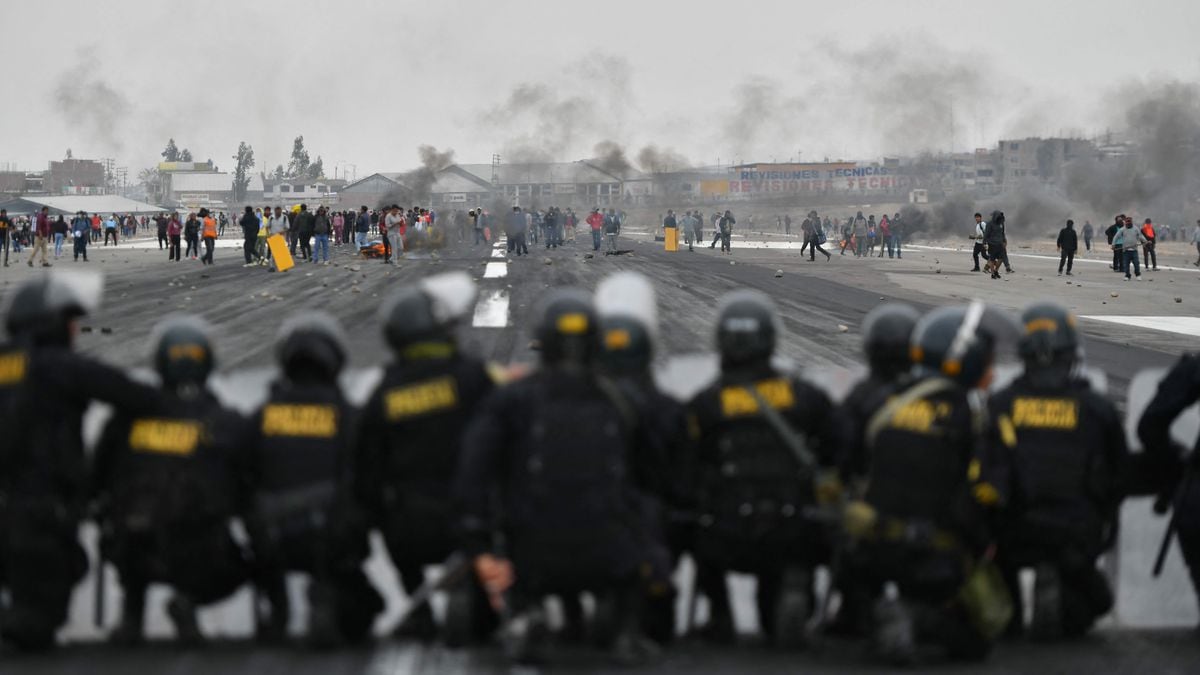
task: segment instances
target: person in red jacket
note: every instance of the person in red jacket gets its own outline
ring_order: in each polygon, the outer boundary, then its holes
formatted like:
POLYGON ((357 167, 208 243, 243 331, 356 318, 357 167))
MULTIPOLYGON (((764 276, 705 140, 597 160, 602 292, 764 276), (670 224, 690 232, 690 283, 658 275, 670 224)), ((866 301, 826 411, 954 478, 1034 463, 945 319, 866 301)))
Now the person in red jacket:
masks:
POLYGON ((1146 218, 1141 229, 1142 233, 1146 237, 1146 242, 1143 246, 1144 266, 1147 270, 1157 271, 1156 244, 1156 232, 1153 224, 1150 218, 1146 218))
POLYGON ((598 209, 593 209, 591 213, 586 220, 591 229, 593 241, 593 250, 596 251, 600 250, 602 239, 602 230, 604 222, 604 217, 600 214, 598 209))
POLYGON ((48 214, 48 207, 44 206, 36 216, 35 237, 35 241, 28 262, 28 267, 33 267, 34 263, 34 259, 40 250, 41 256, 41 264, 44 268, 52 266, 48 261, 48 242, 51 236, 51 223, 48 214))

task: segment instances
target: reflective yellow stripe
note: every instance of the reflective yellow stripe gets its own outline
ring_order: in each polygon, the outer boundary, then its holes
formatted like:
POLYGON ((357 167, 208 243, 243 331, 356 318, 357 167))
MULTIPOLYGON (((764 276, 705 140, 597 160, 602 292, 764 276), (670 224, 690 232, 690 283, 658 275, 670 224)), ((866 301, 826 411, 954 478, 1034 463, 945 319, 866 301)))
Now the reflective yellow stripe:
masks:
POLYGON ((337 434, 337 410, 336 406, 313 404, 269 404, 263 410, 262 432, 264 436, 276 436, 330 438, 337 434))

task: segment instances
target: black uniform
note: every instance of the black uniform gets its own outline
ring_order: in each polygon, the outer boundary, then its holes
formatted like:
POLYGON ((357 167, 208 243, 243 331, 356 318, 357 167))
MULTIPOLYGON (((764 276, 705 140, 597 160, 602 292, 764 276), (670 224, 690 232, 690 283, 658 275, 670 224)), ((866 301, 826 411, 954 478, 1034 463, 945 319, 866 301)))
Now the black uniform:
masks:
POLYGON ((154 389, 133 383, 120 372, 59 346, 27 347, 11 344, 0 349, 0 428, 6 430, 0 436, 0 513, 4 536, 0 543, 0 585, 8 594, 0 620, 0 637, 27 648, 51 647, 57 629, 66 619, 72 588, 87 570, 88 562, 76 534, 85 506, 89 486, 81 432, 83 414, 92 399, 112 403, 118 411, 151 412, 158 403, 154 389))
POLYGON ((838 443, 831 403, 822 392, 763 363, 727 368, 716 382, 698 394, 687 406, 689 424, 694 434, 699 519, 693 547, 699 570, 698 583, 711 602, 717 623, 710 626, 719 640, 728 638, 727 627, 720 624, 730 615, 725 573, 733 570, 758 576, 759 621, 766 636, 774 635, 776 610, 785 570, 793 568, 807 572, 829 558, 829 541, 824 526, 807 517, 816 503, 815 486, 818 468, 834 465, 838 443), (820 466, 804 465, 763 414, 748 387, 754 387, 765 402, 774 407, 802 438, 820 466))
MULTIPOLYGON (((463 433, 481 401, 495 388, 484 363, 474 358, 460 354, 451 343, 419 343, 385 370, 384 378, 364 408, 358 470, 366 501, 371 505, 393 562, 397 566, 405 591, 411 595, 424 582, 424 566, 442 562, 458 549, 451 497, 452 484, 462 451, 463 433)), ((428 629, 434 628, 426 606, 422 620, 428 629)), ((481 602, 487 599, 480 592, 474 597, 481 602)), ((483 622, 475 627, 484 630, 483 622)))
POLYGON ((855 583, 867 589, 880 589, 888 580, 896 583, 902 600, 920 614, 914 621, 921 638, 943 644, 952 654, 967 656, 985 653, 989 644, 972 628, 963 609, 954 602, 972 562, 989 543, 981 511, 972 496, 972 486, 968 478, 978 445, 974 419, 966 389, 954 382, 936 377, 916 380, 909 386, 880 392, 876 408, 883 417, 870 420, 865 444, 870 456, 869 482, 862 500, 877 514, 865 531, 852 532, 847 562, 855 583), (888 411, 888 401, 894 401, 896 409, 888 411), (917 385, 926 388, 927 393, 913 390, 917 385))
POLYGON ((312 576, 309 597, 314 618, 320 617, 321 626, 310 625, 310 637, 319 641, 360 640, 368 636, 376 615, 383 609, 383 600, 361 569, 368 555, 367 522, 355 496, 352 482, 355 412, 334 382, 284 379, 274 382, 269 399, 253 419, 254 441, 251 445, 247 474, 254 496, 250 529, 256 556, 256 578, 269 604, 269 619, 261 619, 269 637, 282 637, 287 625, 289 610, 284 578, 287 571, 304 571, 312 576))
MULTIPOLYGON (((1113 405, 1091 389, 1087 381, 1071 380, 1056 386, 1041 384, 1024 374, 1006 388, 989 398, 989 411, 1000 433, 994 435, 985 476, 999 492, 1005 506, 998 526, 1000 558, 1011 588, 1016 589, 1017 573, 1023 567, 1049 566, 1039 574, 1058 572, 1062 582, 1062 624, 1052 628, 1069 636, 1082 634, 1113 605, 1112 594, 1104 577, 1095 568, 1095 559, 1113 544, 1121 495, 1119 473, 1128 461, 1122 422, 1113 405)), ((1014 612, 1015 625, 1020 626, 1021 612, 1014 612)))
MULTIPOLYGON (((95 456, 95 492, 102 529, 101 550, 117 569, 124 591, 123 623, 130 639, 140 639, 146 589, 151 582, 167 583, 177 592, 170 611, 174 619, 176 611, 194 614, 195 606, 213 603, 231 595, 248 577, 248 565, 240 547, 230 535, 229 524, 243 495, 236 478, 235 456, 245 449, 245 420, 225 408, 206 390, 193 399, 184 399, 169 391, 159 392, 160 410, 153 416, 116 415, 105 428, 95 456)), ((180 634, 188 638, 187 629, 177 625, 180 634)))
POLYGON ((1175 524, 1181 550, 1199 600, 1200 598, 1200 478, 1197 466, 1200 461, 1200 439, 1188 457, 1182 458, 1170 438, 1170 427, 1173 420, 1200 398, 1200 354, 1186 354, 1172 369, 1160 384, 1156 395, 1146 409, 1138 425, 1138 435, 1145 449, 1148 461, 1154 467, 1165 491, 1174 490, 1178 480, 1178 486, 1173 504, 1175 524))
POLYGON ((538 372, 494 392, 483 403, 467 431, 455 489, 456 500, 461 504, 463 545, 469 554, 502 553, 513 562, 517 581, 509 597, 514 610, 520 610, 548 594, 572 595, 587 590, 629 589, 647 583, 667 584, 667 554, 649 516, 645 486, 654 482, 636 458, 646 455, 647 444, 642 422, 616 401, 611 383, 602 384, 589 372, 552 368, 538 372), (492 503, 493 488, 497 490, 505 552, 498 551, 492 533, 498 514, 492 503))

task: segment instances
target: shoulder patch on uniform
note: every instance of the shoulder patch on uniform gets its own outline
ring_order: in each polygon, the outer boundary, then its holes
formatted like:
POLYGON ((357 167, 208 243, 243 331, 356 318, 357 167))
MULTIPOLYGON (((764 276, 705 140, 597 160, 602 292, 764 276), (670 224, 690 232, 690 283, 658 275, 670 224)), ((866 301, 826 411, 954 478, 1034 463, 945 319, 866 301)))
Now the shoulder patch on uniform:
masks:
POLYGON ((272 403, 263 407, 261 432, 264 436, 273 437, 283 436, 290 437, 333 438, 337 433, 338 411, 337 406, 318 404, 296 404, 272 403))
POLYGON ((454 408, 458 405, 457 383, 453 375, 441 377, 390 389, 384 394, 384 417, 390 422, 454 408))
POLYGON ((1068 431, 1075 430, 1078 425, 1078 400, 1067 398, 1016 397, 1012 402, 1012 425, 1017 429, 1026 428, 1051 429, 1068 431))
POLYGON ((193 454, 201 439, 203 428, 199 422, 192 420, 137 419, 131 425, 128 441, 131 450, 137 452, 184 456, 193 454))
POLYGON ((1004 445, 1009 448, 1014 448, 1017 443, 1017 436, 1016 429, 1011 418, 1007 415, 1000 415, 997 421, 997 425, 1001 440, 1004 445))
POLYGON ((17 351, 0 355, 0 386, 9 386, 18 384, 24 381, 26 374, 28 362, 28 355, 23 351, 17 351))
MULTIPOLYGON (((759 412, 759 406, 753 395, 743 385, 723 387, 720 392, 721 411, 724 417, 735 417, 755 414, 759 412)), ((795 395, 792 383, 786 378, 775 378, 757 382, 753 385, 758 393, 767 404, 776 409, 786 409, 795 405, 795 395)))

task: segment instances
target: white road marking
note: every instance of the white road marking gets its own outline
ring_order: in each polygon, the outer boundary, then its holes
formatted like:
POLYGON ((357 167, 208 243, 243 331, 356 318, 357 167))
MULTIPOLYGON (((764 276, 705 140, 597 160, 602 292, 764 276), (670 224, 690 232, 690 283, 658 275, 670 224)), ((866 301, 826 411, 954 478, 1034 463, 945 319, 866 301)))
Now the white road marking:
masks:
POLYGON ((509 313, 509 297, 506 291, 500 290, 492 290, 482 295, 476 305, 472 323, 473 327, 503 328, 508 325, 509 313))
POLYGON ((507 262, 488 262, 486 266, 483 278, 487 279, 494 278, 503 278, 507 276, 507 262))
POLYGON ((1162 331, 1192 336, 1200 336, 1200 317, 1188 316, 1128 316, 1106 315, 1092 315, 1080 317, 1085 319, 1162 331))
POLYGON ((500 258, 502 259, 506 257, 506 251, 503 249, 498 247, 492 251, 491 256, 493 258, 500 258))

